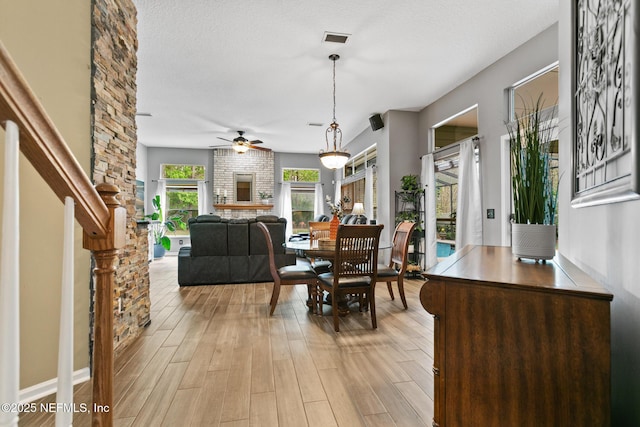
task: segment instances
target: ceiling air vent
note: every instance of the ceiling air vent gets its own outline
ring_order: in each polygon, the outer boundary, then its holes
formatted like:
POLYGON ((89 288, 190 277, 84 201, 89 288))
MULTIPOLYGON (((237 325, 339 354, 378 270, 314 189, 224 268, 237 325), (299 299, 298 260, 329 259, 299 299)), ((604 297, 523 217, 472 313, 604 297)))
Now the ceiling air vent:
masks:
POLYGON ((345 44, 349 38, 350 34, 342 33, 328 32, 324 32, 323 42, 329 42, 345 44))
POLYGON ((310 122, 309 121, 308 126, 315 127, 320 127, 324 126, 323 123, 314 122, 310 122))

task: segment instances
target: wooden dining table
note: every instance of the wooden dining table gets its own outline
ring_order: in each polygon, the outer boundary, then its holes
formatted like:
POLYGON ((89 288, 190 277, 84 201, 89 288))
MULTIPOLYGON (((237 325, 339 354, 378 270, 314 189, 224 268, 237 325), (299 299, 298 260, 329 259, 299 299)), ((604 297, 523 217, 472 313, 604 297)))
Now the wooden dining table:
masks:
MULTIPOLYGON (((335 249, 333 248, 320 247, 318 242, 316 239, 312 244, 311 240, 300 240, 296 241, 288 241, 284 244, 287 249, 294 250, 300 256, 306 256, 310 258, 318 258, 332 260, 335 256, 335 249)), ((338 301, 338 306, 339 314, 342 316, 349 314, 349 310, 348 305, 350 300, 338 301)), ((390 249, 393 245, 388 242, 379 242, 378 249, 381 250, 390 249)), ((332 305, 330 299, 325 299, 325 304, 332 305)))
MULTIPOLYGON (((300 240, 298 241, 289 241, 285 243, 285 247, 300 253, 311 258, 316 258, 333 259, 335 253, 335 249, 331 248, 320 247, 317 240, 311 243, 311 240, 300 240)), ((386 242, 380 242, 378 246, 378 250, 385 250, 391 248, 393 244, 386 242)))

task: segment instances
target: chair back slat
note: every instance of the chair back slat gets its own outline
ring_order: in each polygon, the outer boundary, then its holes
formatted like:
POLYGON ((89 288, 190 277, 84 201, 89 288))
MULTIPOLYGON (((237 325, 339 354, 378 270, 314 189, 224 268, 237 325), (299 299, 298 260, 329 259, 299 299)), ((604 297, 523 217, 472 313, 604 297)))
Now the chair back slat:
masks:
POLYGON ((338 277, 353 276, 362 276, 364 275, 375 276, 377 270, 377 266, 379 239, 382 227, 378 225, 339 225, 336 241, 336 247, 334 267, 334 275, 338 277))
POLYGON ((257 222, 256 225, 263 233, 267 248, 269 257, 269 264, 270 272, 274 281, 277 281, 278 273, 275 260, 274 249, 273 244, 269 230, 267 226, 262 222, 257 222))
POLYGON ((401 270, 406 266, 408 255, 408 249, 411 237, 416 225, 414 222, 400 222, 396 228, 394 233, 390 267, 394 267, 395 263, 401 270))
POLYGON ((313 245, 313 243, 319 239, 325 238, 329 238, 330 232, 330 222, 322 221, 324 222, 313 221, 309 221, 309 230, 310 244, 313 245))

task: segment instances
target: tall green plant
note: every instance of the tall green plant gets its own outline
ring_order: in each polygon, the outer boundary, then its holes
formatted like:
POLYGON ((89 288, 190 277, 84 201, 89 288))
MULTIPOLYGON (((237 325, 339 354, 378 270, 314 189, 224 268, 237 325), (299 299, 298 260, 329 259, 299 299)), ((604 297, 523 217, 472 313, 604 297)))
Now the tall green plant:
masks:
POLYGON ((514 121, 507 125, 510 138, 511 168, 511 176, 514 205, 514 222, 521 224, 553 224, 556 210, 556 193, 549 173, 551 157, 550 152, 550 145, 552 137, 552 127, 541 124, 542 95, 532 106, 526 106, 521 114, 514 121))

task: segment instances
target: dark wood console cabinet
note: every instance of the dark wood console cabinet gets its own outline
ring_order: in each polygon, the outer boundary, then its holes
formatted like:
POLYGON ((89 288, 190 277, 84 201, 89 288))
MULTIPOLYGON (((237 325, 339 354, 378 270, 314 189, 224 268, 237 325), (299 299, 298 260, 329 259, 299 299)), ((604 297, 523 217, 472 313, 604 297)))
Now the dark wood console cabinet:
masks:
POLYGON ((424 274, 427 280, 421 290, 420 297, 423 307, 434 316, 434 427, 490 426, 610 426, 610 308, 611 294, 560 254, 546 264, 515 260, 509 247, 467 246, 424 274))

